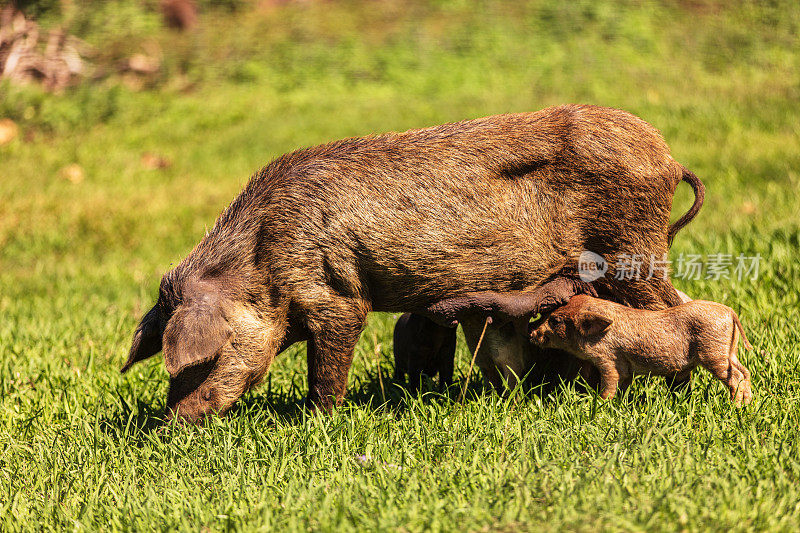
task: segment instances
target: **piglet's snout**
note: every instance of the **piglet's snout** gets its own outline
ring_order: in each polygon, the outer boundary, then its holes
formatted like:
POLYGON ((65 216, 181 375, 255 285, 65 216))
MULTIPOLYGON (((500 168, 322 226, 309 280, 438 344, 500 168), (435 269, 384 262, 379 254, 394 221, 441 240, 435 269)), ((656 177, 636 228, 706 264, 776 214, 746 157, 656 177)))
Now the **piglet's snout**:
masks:
POLYGON ((539 329, 535 329, 531 334, 531 341, 536 344, 540 345, 544 345, 548 339, 548 335, 543 331, 539 329))

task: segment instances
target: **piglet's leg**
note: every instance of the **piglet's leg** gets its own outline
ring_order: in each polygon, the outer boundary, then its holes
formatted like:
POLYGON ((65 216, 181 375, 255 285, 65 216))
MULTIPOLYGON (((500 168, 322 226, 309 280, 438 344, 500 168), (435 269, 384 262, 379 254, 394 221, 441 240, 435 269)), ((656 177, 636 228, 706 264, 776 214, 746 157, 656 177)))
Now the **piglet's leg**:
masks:
MULTIPOLYGON (((588 361, 582 361, 580 371, 579 369, 579 374, 586 383, 589 388, 599 390, 601 379, 599 372, 595 366, 588 361)), ((563 353, 567 355, 567 352, 563 353)))
POLYGON ((732 401, 738 406, 751 404, 752 398, 752 394, 751 381, 748 379, 744 379, 739 381, 735 391, 732 391, 732 401))
POLYGON ((700 356, 700 360, 703 366, 707 368, 718 379, 727 385, 730 391, 732 401, 738 406, 750 404, 752 397, 752 392, 750 378, 750 372, 741 364, 736 355, 739 333, 734 326, 732 336, 732 343, 727 348, 721 345, 715 346, 700 356))
POLYGON ((601 377, 600 394, 601 398, 606 399, 610 399, 615 396, 618 386, 620 377, 617 369, 610 365, 604 365, 598 369, 601 377))
POLYGON ((745 379, 745 375, 726 358, 718 358, 712 361, 703 363, 703 366, 707 368, 715 377, 724 383, 730 391, 731 399, 737 406, 749 404, 752 399, 752 393, 749 379, 745 379))

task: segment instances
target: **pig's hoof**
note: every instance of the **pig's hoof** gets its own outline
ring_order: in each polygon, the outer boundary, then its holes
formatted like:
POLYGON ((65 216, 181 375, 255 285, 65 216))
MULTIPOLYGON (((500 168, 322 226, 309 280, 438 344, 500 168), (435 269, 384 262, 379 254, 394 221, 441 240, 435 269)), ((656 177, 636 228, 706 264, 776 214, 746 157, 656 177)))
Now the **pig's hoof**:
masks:
POLYGON ((739 383, 737 388, 734 393, 734 402, 737 407, 750 404, 752 400, 752 391, 751 384, 749 380, 744 380, 739 383))

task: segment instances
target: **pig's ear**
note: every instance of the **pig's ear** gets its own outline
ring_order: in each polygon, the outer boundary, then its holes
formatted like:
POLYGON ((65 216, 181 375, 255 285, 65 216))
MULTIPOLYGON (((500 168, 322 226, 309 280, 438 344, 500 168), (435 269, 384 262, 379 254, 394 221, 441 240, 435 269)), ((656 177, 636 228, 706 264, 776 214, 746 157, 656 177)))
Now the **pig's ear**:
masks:
POLYGON ((198 294, 177 308, 166 327, 163 338, 166 371, 173 377, 186 368, 213 359, 230 338, 233 332, 232 328, 224 316, 218 293, 212 290, 203 294, 198 294))
POLYGON ((134 363, 149 358, 162 350, 162 331, 160 326, 159 313, 157 306, 155 306, 148 311, 142 319, 135 332, 127 361, 121 369, 121 372, 126 372, 134 363))
POLYGON ((612 319, 592 311, 582 311, 576 319, 576 325, 582 336, 589 337, 597 335, 605 331, 613 321, 612 319))

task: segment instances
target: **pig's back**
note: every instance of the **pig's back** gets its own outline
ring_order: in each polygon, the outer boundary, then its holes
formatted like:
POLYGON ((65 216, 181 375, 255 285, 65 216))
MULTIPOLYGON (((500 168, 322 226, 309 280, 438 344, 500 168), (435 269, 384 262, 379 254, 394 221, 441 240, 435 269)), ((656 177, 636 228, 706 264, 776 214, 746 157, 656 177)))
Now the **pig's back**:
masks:
POLYGON ((376 309, 404 309, 470 290, 512 290, 537 285, 586 247, 586 242, 596 237, 586 229, 600 226, 607 209, 625 209, 633 232, 640 231, 636 203, 640 202, 641 217, 662 217, 665 231, 674 187, 664 183, 674 179, 666 169, 672 162, 658 132, 642 120, 621 111, 587 106, 563 106, 538 112, 498 116, 394 134, 344 140, 282 156, 257 175, 223 216, 231 222, 256 215, 262 227, 259 232, 272 275, 294 280, 311 271, 337 281, 343 291, 369 297, 376 309), (667 205, 652 205, 652 189, 669 190, 667 205))
POLYGON ((306 174, 280 192, 281 198, 271 204, 269 224, 278 229, 295 267, 305 269, 318 264, 327 271, 324 275, 338 279, 354 293, 368 293, 375 309, 408 309, 409 299, 421 298, 409 305, 424 304, 453 294, 475 290, 511 290, 539 284, 549 272, 560 266, 556 247, 572 248, 567 242, 569 230, 567 202, 576 192, 568 189, 557 195, 542 179, 498 178, 484 162, 464 155, 456 165, 454 156, 427 151, 407 157, 398 152, 380 152, 362 157, 351 153, 347 159, 316 161, 306 174))
POLYGON ((631 354, 651 352, 651 364, 657 363, 651 371, 661 374, 672 372, 678 372, 698 363, 698 353, 730 345, 733 325, 732 311, 729 307, 715 302, 699 300, 693 300, 680 305, 657 311, 642 310, 625 308, 620 314, 623 318, 625 338, 631 354))
POLYGON ((711 301, 699 300, 694 300, 664 311, 675 311, 685 321, 697 343, 705 345, 716 344, 730 344, 734 326, 733 317, 733 310, 726 305, 711 301))

